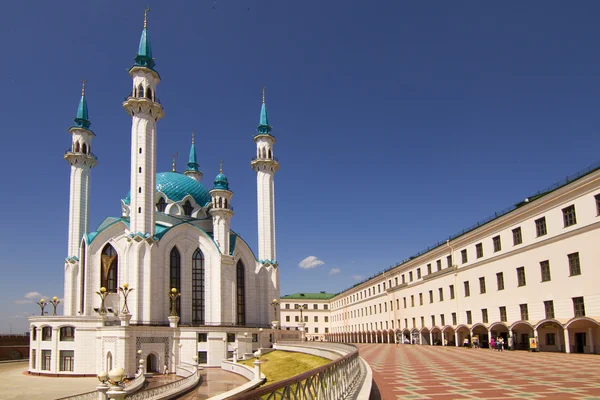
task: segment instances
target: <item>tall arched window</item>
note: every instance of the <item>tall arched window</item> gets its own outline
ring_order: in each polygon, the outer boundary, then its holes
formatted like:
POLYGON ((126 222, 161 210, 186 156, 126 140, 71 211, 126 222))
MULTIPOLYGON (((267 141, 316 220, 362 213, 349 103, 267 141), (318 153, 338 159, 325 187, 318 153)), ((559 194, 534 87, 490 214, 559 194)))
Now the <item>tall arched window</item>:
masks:
POLYGON ((152 91, 150 87, 148 87, 146 91, 146 98, 151 99, 152 99, 152 91))
POLYGON ((237 313, 237 325, 245 325, 245 272, 244 265, 240 259, 237 264, 237 289, 236 293, 237 313))
MULTIPOLYGON (((176 288, 180 293, 181 289, 181 269, 180 254, 176 247, 173 247, 170 253, 170 284, 169 289, 176 288)), ((180 296, 176 301, 176 309, 178 314, 180 314, 180 296)))
POLYGON ((205 294, 204 290, 205 274, 203 253, 202 253, 199 248, 194 253, 192 259, 192 319, 194 323, 201 324, 205 324, 205 294))
POLYGON ((158 201, 156 205, 157 209, 157 211, 161 212, 165 212, 167 204, 164 198, 162 196, 158 201))
POLYGON ((107 244, 104 248, 101 255, 101 287, 105 287, 108 292, 117 292, 118 262, 118 256, 116 251, 111 244, 107 244))
POLYGON ((110 352, 107 353, 106 362, 106 371, 110 371, 112 369, 113 365, 113 360, 112 353, 110 352))
POLYGON ((191 204, 189 200, 185 202, 183 206, 184 214, 187 216, 191 216, 193 210, 193 206, 191 204))
POLYGON ((84 143, 82 146, 82 153, 87 154, 87 145, 84 143))
POLYGON ((144 97, 144 90, 142 85, 140 82, 140 85, 138 87, 138 97, 144 97))

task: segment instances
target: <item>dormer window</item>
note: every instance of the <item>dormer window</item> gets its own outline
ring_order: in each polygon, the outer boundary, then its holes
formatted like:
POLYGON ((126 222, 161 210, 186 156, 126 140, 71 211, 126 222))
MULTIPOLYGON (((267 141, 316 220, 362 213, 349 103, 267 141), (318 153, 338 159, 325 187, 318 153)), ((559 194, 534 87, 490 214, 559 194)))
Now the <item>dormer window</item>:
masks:
POLYGON ((161 212, 165 212, 167 205, 167 204, 164 198, 162 196, 158 201, 156 205, 157 209, 157 211, 161 212))
POLYGON ((184 215, 189 216, 191 216, 193 210, 193 206, 191 204, 189 200, 185 202, 183 206, 184 214, 184 215))

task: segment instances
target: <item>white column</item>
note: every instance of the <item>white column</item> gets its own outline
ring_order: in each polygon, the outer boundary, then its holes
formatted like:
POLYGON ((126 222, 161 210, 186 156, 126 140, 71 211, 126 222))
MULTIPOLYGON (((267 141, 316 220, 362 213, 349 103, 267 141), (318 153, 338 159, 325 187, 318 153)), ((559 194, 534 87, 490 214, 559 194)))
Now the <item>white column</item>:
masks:
POLYGON ((429 333, 429 340, 430 338, 429 344, 432 345, 433 345, 433 335, 431 331, 429 333))
POLYGON ((458 333, 459 332, 455 331, 455 346, 458 347, 460 346, 458 338, 458 333))
POLYGON ((593 354, 595 353, 593 337, 593 330, 592 328, 588 328, 589 345, 590 349, 590 353, 593 354))
POLYGON ((565 351, 567 354, 571 352, 570 345, 569 331, 566 327, 563 331, 564 333, 565 351))

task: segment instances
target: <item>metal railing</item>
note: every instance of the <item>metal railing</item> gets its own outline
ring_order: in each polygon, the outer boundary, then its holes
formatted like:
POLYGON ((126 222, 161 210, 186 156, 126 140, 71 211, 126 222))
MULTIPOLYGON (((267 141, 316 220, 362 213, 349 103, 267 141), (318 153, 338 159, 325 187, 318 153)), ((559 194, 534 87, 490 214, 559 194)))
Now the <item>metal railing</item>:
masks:
POLYGON ((200 373, 196 366, 193 367, 195 371, 191 367, 185 368, 181 365, 179 368, 190 372, 189 376, 183 379, 160 386, 151 389, 145 390, 126 396, 126 399, 133 400, 157 400, 171 398, 177 394, 181 394, 188 391, 197 385, 201 379, 200 373))
POLYGON ((96 391, 90 391, 92 392, 88 392, 75 395, 61 398, 57 399, 58 400, 98 400, 98 392, 96 391))
MULTIPOLYGON (((331 400, 343 399, 355 389, 361 378, 362 364, 358 353, 358 349, 354 348, 352 352, 321 367, 312 370, 305 373, 255 390, 230 397, 228 400, 248 400, 252 399, 275 400, 310 400, 314 399, 331 400)), ((343 346, 347 348, 348 344, 343 346)))
MULTIPOLYGON (((272 325, 268 324, 238 324, 231 322, 193 322, 191 323, 178 323, 178 327, 213 327, 236 328, 261 328, 270 329, 272 325)), ((130 323, 130 326, 169 326, 169 321, 142 321, 140 322, 130 323)))

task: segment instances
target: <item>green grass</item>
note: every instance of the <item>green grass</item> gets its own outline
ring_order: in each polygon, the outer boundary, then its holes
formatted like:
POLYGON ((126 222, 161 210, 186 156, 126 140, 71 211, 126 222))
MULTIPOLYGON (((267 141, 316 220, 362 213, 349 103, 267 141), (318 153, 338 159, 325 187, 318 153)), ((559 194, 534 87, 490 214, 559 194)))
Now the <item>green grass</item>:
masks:
MULTIPOLYGON (((261 357, 261 371, 265 376, 267 380, 265 385, 267 385, 296 376, 331 362, 331 360, 325 358, 302 353, 275 350, 261 357)), ((253 368, 254 359, 250 360, 240 361, 238 362, 253 368)))

